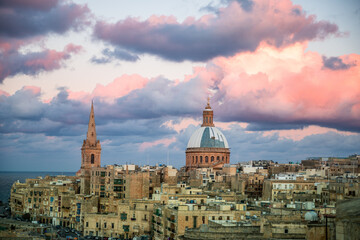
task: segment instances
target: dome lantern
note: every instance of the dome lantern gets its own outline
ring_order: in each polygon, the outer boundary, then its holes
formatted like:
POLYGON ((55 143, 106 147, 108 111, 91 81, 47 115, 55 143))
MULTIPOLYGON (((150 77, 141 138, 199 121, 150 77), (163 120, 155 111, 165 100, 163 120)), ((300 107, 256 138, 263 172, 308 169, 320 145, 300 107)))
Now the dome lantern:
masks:
POLYGON ((214 127, 215 125, 213 123, 213 111, 210 105, 210 99, 208 96, 207 106, 206 106, 204 111, 203 112, 203 122, 201 126, 203 127, 205 126, 214 127))

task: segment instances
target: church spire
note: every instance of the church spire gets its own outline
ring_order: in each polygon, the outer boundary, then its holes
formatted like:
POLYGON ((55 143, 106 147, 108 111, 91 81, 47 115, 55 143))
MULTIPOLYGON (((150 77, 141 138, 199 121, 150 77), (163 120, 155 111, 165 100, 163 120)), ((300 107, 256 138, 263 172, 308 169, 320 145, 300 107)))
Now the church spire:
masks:
POLYGON ((95 146, 96 144, 97 139, 96 134, 96 129, 95 122, 94 111, 93 102, 92 100, 91 108, 91 112, 90 112, 88 128, 87 135, 87 139, 86 139, 90 145, 91 146, 95 146))
POLYGON ((208 97, 207 102, 207 106, 206 106, 204 111, 203 112, 203 124, 200 126, 205 127, 214 127, 215 125, 213 123, 213 111, 210 105, 210 97, 208 97))

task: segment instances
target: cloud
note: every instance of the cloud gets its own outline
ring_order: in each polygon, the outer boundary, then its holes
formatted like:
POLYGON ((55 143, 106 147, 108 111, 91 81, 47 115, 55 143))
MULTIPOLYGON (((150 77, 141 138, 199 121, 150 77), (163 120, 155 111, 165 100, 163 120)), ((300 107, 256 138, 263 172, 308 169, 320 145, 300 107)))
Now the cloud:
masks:
POLYGON ((40 11, 46 11, 56 6, 59 2, 59 0, 49 0, 45 1, 37 0, 2 0, 0 3, 0 8, 6 8, 25 9, 30 9, 40 11))
POLYGON ((0 119, 4 120, 5 119, 15 119, 19 120, 23 119, 30 120, 40 120, 42 115, 44 114, 45 109, 45 105, 40 100, 40 88, 30 86, 26 86, 16 92, 12 95, 7 95, 9 96, 4 95, 0 96, 0 119))
POLYGON ((327 68, 333 70, 345 70, 351 67, 356 66, 356 62, 345 64, 342 59, 338 57, 329 57, 323 56, 323 60, 324 68, 327 68))
POLYGON ((86 15, 90 12, 87 6, 75 4, 70 2, 56 1, 55 0, 49 1, 27 0, 29 1, 3 1, 0 5, 0 38, 13 38, 18 39, 29 38, 51 33, 63 33, 71 29, 78 30, 89 23, 86 15))
POLYGON ((7 77, 19 74, 35 75, 44 71, 51 71, 60 68, 65 60, 70 58, 70 55, 78 52, 81 47, 70 44, 66 46, 63 52, 47 49, 36 52, 24 52, 23 48, 35 42, 41 41, 50 34, 63 34, 70 30, 77 31, 90 24, 88 18, 90 11, 86 5, 81 5, 75 4, 69 1, 63 1, 51 0, 47 1, 31 0, 16 0, 12 1, 6 0, 0 2, 0 84, 7 77))
POLYGON ((127 51, 120 49, 110 50, 109 48, 105 48, 102 52, 103 56, 99 58, 95 56, 94 55, 91 59, 91 62, 98 64, 105 64, 111 62, 115 60, 122 60, 126 61, 135 62, 139 60, 140 59, 139 56, 133 54, 127 51))
MULTIPOLYGON (((175 132, 180 132, 200 119, 208 94, 212 94, 211 104, 215 112, 215 121, 228 123, 218 125, 229 127, 230 122, 239 123, 248 131, 261 131, 303 129, 308 126, 313 125, 336 129, 342 131, 360 132, 360 108, 358 72, 359 65, 340 71, 334 71, 323 67, 323 58, 319 53, 305 52, 307 44, 297 44, 279 49, 263 43, 255 52, 240 53, 228 58, 223 57, 215 58, 204 67, 194 68, 193 74, 186 76, 183 81, 173 81, 160 77, 150 79, 137 75, 123 75, 106 85, 98 84, 92 92, 74 92, 68 89, 59 89, 58 95, 45 103, 40 100, 41 91, 24 89, 13 95, 4 94, 0 95, 2 116, 6 121, 17 122, 27 118, 35 122, 46 118, 51 129, 44 129, 46 135, 69 135, 80 132, 78 127, 86 124, 91 99, 95 100, 97 123, 104 128, 103 135, 137 136, 146 133, 150 135, 168 138, 175 132), (16 110, 22 102, 32 103, 31 106, 39 106, 39 110, 16 110), (52 123, 59 123, 60 127, 52 123), (157 126, 153 128, 146 125, 157 126)), ((359 61, 360 56, 356 54, 338 56, 346 64, 359 61)), ((17 131, 14 126, 22 126, 18 131, 23 132, 28 123, 13 125, 7 122, 2 126, 17 131)))
MULTIPOLYGON (((222 57, 216 58, 210 62, 203 68, 197 68, 193 75, 187 78, 197 77, 206 81, 208 88, 212 89, 213 95, 212 102, 216 113, 216 117, 222 121, 249 122, 248 130, 295 129, 310 125, 316 125, 346 131, 360 132, 360 83, 358 79, 359 66, 355 65, 341 71, 335 71, 323 67, 323 59, 320 54, 312 52, 305 52, 307 44, 297 44, 279 49, 263 44, 253 53, 240 53, 232 57, 222 57)), ((360 55, 351 54, 338 57, 346 64, 360 61, 360 55)))
POLYGON ((158 140, 148 142, 144 142, 140 144, 139 150, 142 151, 143 151, 151 147, 155 146, 160 145, 160 144, 166 146, 164 147, 168 147, 171 143, 175 142, 176 138, 175 137, 171 137, 171 138, 158 139, 158 140))
POLYGON ((172 61, 182 61, 186 60, 199 61, 205 61, 218 56, 231 56, 239 52, 255 51, 262 41, 277 47, 284 47, 299 42, 304 42, 316 39, 323 39, 332 35, 340 35, 337 25, 324 21, 316 21, 316 17, 312 15, 308 16, 303 12, 300 6, 295 6, 289 0, 275 1, 258 1, 230 1, 228 6, 221 8, 215 13, 208 14, 196 19, 190 17, 181 23, 171 16, 152 16, 144 21, 134 18, 129 18, 113 23, 108 23, 104 21, 98 21, 95 26, 94 33, 95 37, 122 49, 138 54, 146 53, 153 54, 172 61))
POLYGON ((35 75, 45 71, 52 71, 58 69, 62 67, 65 60, 69 59, 72 55, 78 53, 82 48, 81 46, 77 46, 72 44, 70 44, 65 47, 63 51, 48 50, 48 49, 39 52, 21 53, 17 51, 13 51, 3 52, 0 56, 0 83, 6 78, 10 76, 14 76, 18 74, 35 75))

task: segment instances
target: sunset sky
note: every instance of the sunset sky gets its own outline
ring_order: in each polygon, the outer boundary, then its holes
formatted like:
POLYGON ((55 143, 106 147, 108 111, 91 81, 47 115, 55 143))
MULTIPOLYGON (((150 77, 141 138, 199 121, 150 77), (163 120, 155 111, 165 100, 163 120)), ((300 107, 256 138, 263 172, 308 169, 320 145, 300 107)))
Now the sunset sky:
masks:
POLYGON ((200 124, 203 110, 209 95, 214 113, 215 126, 220 128, 227 138, 231 149, 231 163, 263 159, 281 162, 300 161, 308 157, 346 156, 360 152, 360 0, 227 0, 208 1, 200 0, 121 0, 75 0, 71 1, 51 0, 0 0, 0 170, 19 171, 77 171, 80 167, 80 149, 85 138, 92 99, 94 104, 97 135, 102 145, 102 164, 147 164, 168 163, 176 167, 185 166, 185 149, 190 136, 200 124))

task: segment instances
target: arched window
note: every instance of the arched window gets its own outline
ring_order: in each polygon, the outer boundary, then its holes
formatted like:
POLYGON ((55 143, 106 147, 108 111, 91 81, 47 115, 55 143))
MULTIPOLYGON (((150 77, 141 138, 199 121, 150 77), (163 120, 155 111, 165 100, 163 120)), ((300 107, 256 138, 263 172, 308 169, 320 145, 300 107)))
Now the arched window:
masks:
POLYGON ((220 157, 218 155, 217 157, 217 161, 220 161, 220 157))
POLYGON ((94 164, 94 158, 95 158, 93 153, 92 155, 91 153, 91 164, 94 164))
POLYGON ((214 156, 211 156, 211 162, 215 161, 214 160, 214 156))
POLYGON ((205 162, 208 163, 208 156, 205 156, 205 162))
POLYGON ((200 163, 202 163, 202 156, 200 156, 200 163))
POLYGON ((208 117, 204 118, 206 119, 206 123, 208 123, 208 117))
POLYGON ((209 119, 209 123, 213 122, 212 121, 210 116, 209 119))
POLYGON ((198 156, 196 156, 196 163, 198 163, 198 156))

